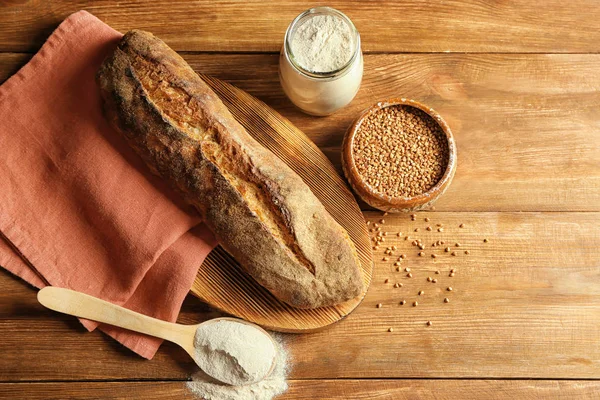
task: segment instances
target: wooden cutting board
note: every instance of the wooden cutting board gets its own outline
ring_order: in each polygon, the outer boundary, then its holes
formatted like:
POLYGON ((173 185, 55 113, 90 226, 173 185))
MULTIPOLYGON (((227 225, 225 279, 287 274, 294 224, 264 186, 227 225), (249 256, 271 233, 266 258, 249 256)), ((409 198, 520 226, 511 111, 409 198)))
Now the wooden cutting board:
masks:
POLYGON ((341 320, 360 304, 371 281, 373 262, 369 236, 363 216, 355 199, 331 163, 312 141, 286 119, 262 102, 238 88, 212 77, 200 75, 220 97, 235 117, 247 130, 252 137, 275 154, 297 173, 298 173, 324 205, 333 218, 347 230, 358 251, 366 291, 356 298, 336 306, 309 310, 296 309, 278 300, 265 289, 256 283, 226 251, 219 246, 212 251, 199 269, 191 292, 203 301, 222 311, 255 323, 269 329, 284 332, 303 332, 314 331, 341 320))

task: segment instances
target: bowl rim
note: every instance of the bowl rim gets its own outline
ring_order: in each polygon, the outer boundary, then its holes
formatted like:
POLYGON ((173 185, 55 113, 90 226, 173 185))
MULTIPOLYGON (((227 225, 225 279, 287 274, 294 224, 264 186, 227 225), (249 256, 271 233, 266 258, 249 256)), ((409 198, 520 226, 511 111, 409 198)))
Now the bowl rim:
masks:
POLYGON ((343 150, 345 170, 351 183, 361 198, 371 205, 377 208, 383 208, 372 204, 374 199, 378 204, 385 204, 391 208, 402 209, 407 209, 431 202, 444 192, 451 181, 456 167, 457 151, 453 134, 449 126, 439 113, 432 108, 416 100, 400 97, 396 97, 375 103, 360 114, 348 129, 344 139, 343 150), (416 108, 426 113, 436 121, 446 136, 448 147, 448 162, 442 178, 426 192, 413 197, 394 197, 376 192, 367 184, 359 173, 354 160, 352 149, 356 133, 363 122, 368 116, 385 108, 399 105, 410 106, 416 108))

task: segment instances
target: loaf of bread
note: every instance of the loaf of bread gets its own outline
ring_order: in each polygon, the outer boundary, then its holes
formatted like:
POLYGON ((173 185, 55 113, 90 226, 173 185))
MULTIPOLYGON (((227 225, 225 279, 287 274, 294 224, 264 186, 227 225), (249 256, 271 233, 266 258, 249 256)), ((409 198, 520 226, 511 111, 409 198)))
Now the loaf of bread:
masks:
POLYGON ((112 55, 105 60, 97 74, 97 78, 104 101, 107 118, 154 173, 166 180, 191 204, 199 211, 222 245, 257 282, 269 290, 276 298, 298 308, 314 308, 333 305, 358 296, 363 288, 357 252, 347 233, 330 215, 302 179, 283 162, 253 139, 235 119, 219 98, 179 55, 150 33, 134 30, 125 35, 112 55))

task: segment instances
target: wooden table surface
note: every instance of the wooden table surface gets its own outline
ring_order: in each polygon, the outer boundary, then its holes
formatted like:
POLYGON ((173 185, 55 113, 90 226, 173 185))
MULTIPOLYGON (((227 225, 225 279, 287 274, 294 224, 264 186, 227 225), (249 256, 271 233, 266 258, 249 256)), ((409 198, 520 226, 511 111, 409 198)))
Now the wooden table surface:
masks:
MULTIPOLYGON (((600 4, 597 0, 497 1, 332 1, 327 4, 344 11, 355 23, 363 38, 365 73, 361 90, 351 105, 327 118, 310 117, 297 111, 282 93, 277 76, 278 54, 287 25, 301 11, 321 3, 286 0, 274 2, 254 1, 59 1, 0 0, 0 83, 29 59, 60 21, 73 12, 84 8, 122 32, 135 27, 152 31, 184 56, 195 69, 237 85, 271 105, 307 133, 338 167, 343 132, 360 111, 380 99, 398 95, 421 100, 442 113, 456 135, 459 163, 453 184, 432 212, 420 213, 414 223, 406 214, 385 216, 384 230, 390 232, 386 244, 399 246, 398 254, 406 253, 414 275, 410 280, 382 259, 382 249, 376 250, 374 280, 363 304, 346 320, 319 333, 284 337, 292 359, 289 390, 281 399, 393 399, 600 398, 600 45, 600 4), (395 234, 400 231, 429 243, 436 240, 462 244, 454 257, 437 248, 426 248, 427 257, 416 257, 416 248, 395 234), (445 232, 425 231, 427 225, 443 223, 445 232), (402 299, 419 301, 419 307, 397 304, 402 299), (427 283, 426 277, 439 276, 438 284, 427 283), (405 284, 398 290, 390 285, 397 281, 405 284), (456 277, 448 277, 449 268, 456 268, 456 277)), ((98 332, 87 333, 75 319, 45 310, 37 304, 34 290, 4 271, 0 272, 0 399, 124 398, 169 399, 192 398, 184 384, 196 367, 183 351, 170 344, 163 345, 153 361, 145 361, 98 332)), ((206 305, 188 295, 179 320, 182 324, 201 321, 215 315, 206 305)), ((379 221, 380 212, 364 211, 368 220, 379 221)))

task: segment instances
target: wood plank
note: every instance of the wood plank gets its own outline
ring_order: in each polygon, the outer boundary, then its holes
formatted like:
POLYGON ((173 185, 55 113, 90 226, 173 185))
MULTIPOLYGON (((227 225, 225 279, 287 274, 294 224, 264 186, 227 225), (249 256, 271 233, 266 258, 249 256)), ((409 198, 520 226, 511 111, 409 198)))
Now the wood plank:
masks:
POLYGON ((23 65, 30 60, 32 54, 24 53, 0 53, 0 83, 2 83, 12 75, 18 71, 23 65))
MULTIPOLYGON (((371 52, 570 52, 590 53, 600 51, 600 25, 597 19, 599 4, 593 0, 575 0, 571 1, 547 0, 542 7, 534 1, 518 0, 500 2, 488 0, 476 2, 461 0, 446 2, 413 0, 400 2, 388 0, 375 3, 359 1, 332 0, 328 5, 342 10, 353 20, 362 36, 364 51, 371 52)), ((37 49, 54 28, 68 15, 81 9, 87 10, 120 31, 139 28, 151 31, 161 37, 177 50, 194 51, 280 51, 285 30, 294 17, 309 7, 322 5, 322 2, 285 0, 274 6, 269 2, 257 1, 155 1, 151 2, 127 1, 116 3, 109 0, 64 0, 59 2, 21 1, 1 1, 0 26, 0 51, 31 51, 37 49)))
MULTIPOLYGON (((373 55, 365 57, 365 75, 362 87, 357 97, 349 106, 330 117, 316 118, 301 113, 285 98, 278 81, 276 55, 183 54, 195 69, 227 81, 258 97, 281 113, 311 137, 340 170, 340 146, 345 130, 361 111, 376 101, 393 96, 403 96, 418 99, 434 107, 449 123, 455 134, 458 147, 458 166, 455 178, 447 193, 436 204, 437 210, 450 211, 600 211, 600 77, 597 72, 600 68, 600 55, 373 55)), ((19 55, 0 54, 0 82, 27 58, 19 55)))
MULTIPOLYGON (((533 377, 594 378, 599 376, 600 350, 597 339, 600 323, 600 252, 591 248, 599 234, 600 214, 528 213, 471 214, 449 213, 419 213, 417 221, 411 222, 407 216, 386 219, 384 231, 391 232, 385 245, 399 247, 397 254, 408 254, 403 266, 411 268, 412 278, 406 278, 406 272, 396 272, 390 261, 378 263, 368 295, 361 307, 345 322, 325 332, 290 338, 289 345, 295 358, 295 377, 307 378, 324 373, 326 377, 533 377), (424 240, 426 257, 416 257, 417 248, 392 234, 398 230, 424 240), (444 239, 446 245, 461 244, 459 253, 455 258, 438 247, 436 259, 431 258, 431 242, 444 239), (434 223, 444 223, 444 232, 429 232, 424 229, 434 223), (448 277, 450 268, 457 268, 456 277, 448 277), (404 283, 402 288, 393 289, 392 282, 404 283), (427 276, 440 280, 434 284, 426 281, 427 276), (420 218, 431 217, 429 224, 420 218), (413 301, 418 301, 418 307, 411 307, 413 301), (380 310, 374 306, 379 303, 384 304, 380 310), (433 326, 426 326, 426 321, 433 321, 433 326), (405 298, 407 305, 398 305, 405 298), (447 304, 442 300, 446 297, 451 301, 447 304), (467 228, 458 228, 463 222, 467 228), (395 332, 386 332, 392 326, 395 332), (416 293, 425 290, 421 297, 416 293)), ((383 248, 376 251, 375 258, 383 257, 383 248)))
MULTIPOLYGON (((598 340, 600 315, 600 213, 436 213, 418 213, 418 220, 413 223, 407 215, 385 217, 386 246, 398 245, 396 255, 407 254, 402 266, 411 268, 412 278, 405 278, 406 272, 396 272, 391 260, 382 262, 384 248, 377 249, 373 282, 363 304, 345 320, 321 332, 304 335, 285 335, 284 339, 293 360, 291 377, 296 379, 331 378, 506 378, 597 379, 600 375, 600 347, 598 340), (449 244, 460 243, 463 254, 454 257, 440 250, 436 259, 416 256, 418 249, 393 234, 399 230, 422 240, 429 255, 432 241, 443 240, 449 244), (431 218, 430 224, 443 223, 444 233, 426 231, 425 217, 431 218), (439 280, 437 284, 426 282, 428 275, 439 280), (453 278, 447 275, 451 268, 458 270, 453 278), (392 288, 396 281, 403 283, 403 288, 392 288), (397 304, 403 298, 409 303, 403 306, 397 304), (409 305, 415 300, 420 303, 416 308, 409 305), (429 319, 434 323, 429 328, 425 324, 429 319), (451 300, 447 305, 443 301, 444 296, 451 300), (374 306, 383 303, 381 310, 374 306)), ((167 344, 162 347, 153 361, 144 361, 99 333, 86 333, 74 319, 44 310, 36 303, 34 291, 3 272, 0 276, 0 337, 0 381, 110 379, 186 379, 195 369, 185 352, 167 344)), ((194 323, 216 316, 195 299, 187 297, 180 319, 181 323, 194 323)), ((378 221, 381 213, 366 213, 369 220, 378 221)))
MULTIPOLYGON (((529 377, 597 378, 600 374, 600 347, 597 340, 600 323, 600 252, 592 248, 600 233, 598 226, 600 214, 528 213, 469 214, 455 213, 419 213, 417 221, 411 222, 407 216, 391 218, 387 215, 384 230, 390 232, 386 245, 399 247, 397 254, 408 254, 403 266, 411 268, 412 278, 406 278, 406 272, 396 272, 390 261, 376 265, 372 285, 364 302, 346 321, 325 332, 290 338, 289 345, 295 358, 295 377, 307 378, 324 373, 326 378, 343 377, 529 377), (446 245, 460 243, 462 253, 454 257, 439 248, 436 259, 431 258, 431 242, 444 239, 446 245), (398 230, 424 240, 426 257, 415 256, 418 249, 400 238, 394 240, 393 232, 398 230), (444 223, 444 233, 428 232, 424 229, 434 223, 444 223), (456 277, 448 277, 450 268, 457 268, 456 277), (425 281, 428 276, 439 279, 435 284, 425 281), (404 284, 396 290, 390 285, 396 281, 404 284), (402 307, 398 302, 404 298, 408 303, 402 307), (429 224, 420 218, 431 217, 429 224), (416 294, 421 290, 426 291, 422 297, 416 294), (411 307, 413 301, 418 301, 418 307, 411 307), (379 303, 384 304, 380 310, 374 306, 379 303), (426 326, 426 321, 433 321, 433 326, 426 326), (446 297, 451 301, 447 304, 442 300, 446 297), (463 222, 467 228, 458 228, 463 222), (392 326, 395 332, 386 332, 392 326), (435 269, 442 272, 436 277, 435 269)), ((376 251, 375 260, 381 260, 383 248, 376 251)))
MULTIPOLYGON (((144 360, 109 337, 97 331, 90 333, 74 318, 56 313, 46 309, 36 301, 36 290, 19 279, 0 269, 0 311, 0 335, 3 339, 0 343, 0 381, 44 380, 48 379, 59 380, 88 379, 92 380, 111 379, 184 379, 190 376, 197 368, 187 353, 176 345, 167 342, 163 344, 152 361, 144 360), (57 362, 62 367, 56 368, 57 362)), ((188 324, 207 320, 221 315, 194 297, 188 296, 183 306, 178 322, 188 324)))
MULTIPOLYGON (((452 400, 454 399, 473 400, 485 398, 490 400, 511 398, 516 399, 594 399, 600 397, 600 382, 596 381, 492 380, 292 380, 286 393, 276 398, 280 400, 293 400, 374 399, 414 400, 421 399, 452 400)), ((133 397, 151 400, 163 400, 196 399, 186 387, 185 382, 69 382, 65 383, 8 383, 0 384, 0 396, 16 400, 23 399, 32 400, 99 399, 128 399, 133 397)))

